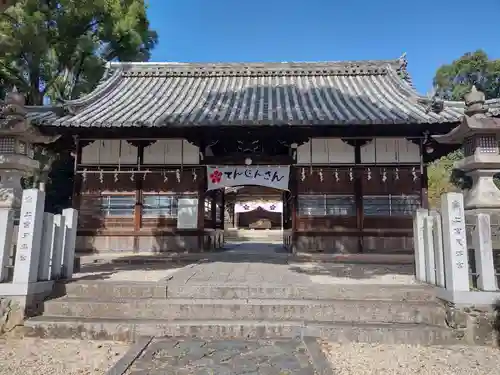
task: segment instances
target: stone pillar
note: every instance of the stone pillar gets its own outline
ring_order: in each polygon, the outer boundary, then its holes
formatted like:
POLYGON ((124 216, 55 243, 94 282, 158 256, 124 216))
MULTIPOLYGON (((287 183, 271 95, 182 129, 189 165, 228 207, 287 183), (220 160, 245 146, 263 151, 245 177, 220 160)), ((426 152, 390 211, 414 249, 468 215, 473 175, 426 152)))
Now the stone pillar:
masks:
POLYGON ((454 291, 470 291, 469 278, 469 265, 467 252, 466 233, 463 195, 460 193, 451 193, 442 194, 441 208, 443 232, 445 279, 446 289, 454 291))
POLYGON ((17 246, 13 282, 21 284, 33 283, 37 281, 38 275, 38 269, 41 244, 43 220, 45 193, 37 189, 28 189, 23 191, 17 246))
POLYGON ((424 219, 424 243, 425 265, 425 281, 430 284, 435 285, 436 283, 436 271, 435 262, 434 243, 433 230, 434 222, 434 217, 430 216, 426 216, 424 219))
POLYGON ((65 218, 64 223, 65 232, 64 235, 63 257, 62 264, 62 277, 66 279, 71 279, 73 274, 77 229, 78 211, 72 208, 68 208, 63 210, 62 216, 65 218))
POLYGON ((424 239, 424 220, 428 214, 428 210, 424 209, 418 209, 415 213, 413 223, 413 234, 415 261, 415 277, 417 281, 425 282, 426 280, 425 250, 424 239))
POLYGON ((478 289, 485 291, 497 291, 497 283, 494 266, 492 240, 490 216, 486 214, 480 213, 474 216, 474 224, 475 228, 472 234, 472 243, 474 250, 476 266, 476 271, 478 274, 478 289))
POLYGON ((7 267, 9 264, 10 255, 11 253, 14 228, 13 221, 14 223, 14 214, 13 210, 7 207, 2 207, 0 210, 0 282, 8 281, 7 280, 9 274, 9 270, 7 267))
POLYGON ((441 216, 438 211, 432 210, 430 213, 433 218, 434 218, 433 223, 434 254, 436 274, 436 285, 445 288, 445 273, 444 264, 443 241, 443 236, 442 229, 441 216))
POLYGON ((62 260, 64 249, 65 227, 65 217, 59 214, 60 215, 54 215, 54 243, 52 252, 51 267, 50 271, 52 280, 56 280, 61 278, 62 266, 62 260))
POLYGON ((44 281, 50 279, 50 266, 52 255, 53 248, 54 244, 54 234, 55 230, 54 219, 54 214, 48 213, 44 213, 43 223, 42 238, 40 256, 38 271, 38 280, 44 281))

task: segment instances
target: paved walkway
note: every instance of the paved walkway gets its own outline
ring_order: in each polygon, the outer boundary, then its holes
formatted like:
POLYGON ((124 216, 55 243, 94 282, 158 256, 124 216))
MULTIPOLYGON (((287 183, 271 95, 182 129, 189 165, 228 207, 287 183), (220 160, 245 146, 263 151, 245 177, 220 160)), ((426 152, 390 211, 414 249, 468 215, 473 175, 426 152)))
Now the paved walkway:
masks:
POLYGON ((133 346, 129 351, 114 367, 114 374, 121 375, 125 370, 127 375, 158 375, 162 374, 183 375, 237 375, 242 374, 253 375, 302 375, 333 374, 327 360, 315 339, 295 340, 212 340, 190 339, 156 339, 133 346))
POLYGON ((295 262, 290 260, 287 255, 282 253, 281 245, 261 243, 244 243, 235 246, 231 249, 213 258, 209 258, 179 269, 168 277, 170 284, 213 285, 239 285, 243 284, 256 285, 299 285, 322 284, 414 284, 413 265, 395 265, 351 264, 315 262, 295 262))
POLYGON ((297 285, 320 284, 395 284, 402 285, 415 283, 413 266, 408 264, 373 264, 335 263, 308 261, 297 262, 290 258, 289 254, 284 253, 281 246, 276 244, 247 242, 238 244, 232 244, 228 250, 220 253, 208 253, 195 259, 184 258, 154 260, 154 257, 141 257, 141 261, 137 261, 138 256, 123 257, 95 263, 91 258, 82 264, 81 272, 75 274, 73 278, 82 280, 141 281, 158 282, 165 281, 176 284, 206 285, 223 284, 297 285))

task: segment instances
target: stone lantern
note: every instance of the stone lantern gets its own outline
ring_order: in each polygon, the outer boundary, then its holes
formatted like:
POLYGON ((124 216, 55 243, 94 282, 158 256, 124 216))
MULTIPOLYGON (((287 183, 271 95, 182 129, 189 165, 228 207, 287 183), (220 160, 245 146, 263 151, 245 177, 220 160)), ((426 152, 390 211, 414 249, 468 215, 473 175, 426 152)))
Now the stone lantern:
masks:
POLYGON ((46 143, 50 143, 54 141, 54 137, 47 137, 40 133, 38 129, 30 125, 27 115, 24 96, 15 89, 7 94, 4 102, 0 102, 0 208, 12 208, 16 209, 20 207, 20 200, 22 195, 21 178, 34 174, 40 167, 39 162, 34 159, 34 144, 46 143))
POLYGON ((471 92, 465 95, 465 110, 461 124, 445 135, 434 136, 437 142, 448 144, 462 144, 465 158, 455 163, 455 168, 459 169, 472 179, 472 187, 464 193, 465 210, 491 211, 493 209, 500 209, 500 191, 496 186, 493 179, 495 175, 500 173, 500 155, 499 151, 500 131, 500 119, 487 116, 488 109, 485 104, 485 95, 473 86, 471 92))

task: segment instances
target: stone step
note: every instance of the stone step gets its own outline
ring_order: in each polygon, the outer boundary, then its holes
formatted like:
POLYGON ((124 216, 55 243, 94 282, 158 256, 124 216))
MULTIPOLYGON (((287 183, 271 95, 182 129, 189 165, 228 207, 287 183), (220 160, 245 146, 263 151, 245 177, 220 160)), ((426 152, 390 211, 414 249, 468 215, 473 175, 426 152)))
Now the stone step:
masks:
POLYGON ((133 341, 142 336, 167 336, 180 337, 184 336, 206 338, 293 338, 306 336, 319 337, 338 342, 355 342, 397 344, 428 345, 441 345, 454 344, 458 342, 452 330, 440 327, 421 324, 367 323, 315 323, 300 321, 290 321, 284 322, 247 320, 249 321, 223 320, 199 321, 169 321, 154 319, 93 319, 62 317, 39 316, 26 321, 24 331, 27 336, 51 338, 97 339, 110 340, 133 341))
POLYGON ((44 305, 44 314, 48 316, 59 316, 89 318, 144 319, 164 319, 209 320, 215 318, 226 320, 269 320, 276 321, 299 320, 326 322, 374 322, 423 323, 437 325, 444 325, 445 312, 439 303, 423 302, 412 302, 349 300, 292 300, 242 299, 238 300, 218 299, 128 299, 109 301, 99 301, 93 300, 64 297, 54 300, 46 301, 44 305))
POLYGON ((166 284, 154 282, 120 282, 98 281, 60 281, 55 284, 52 295, 55 297, 60 297, 64 296, 80 298, 105 299, 106 300, 118 298, 135 298, 139 299, 156 298, 166 298, 167 294, 167 288, 166 284))
POLYGON ((392 285, 363 285, 357 284, 333 285, 321 284, 302 286, 284 286, 272 284, 255 286, 245 285, 177 285, 173 283, 167 286, 167 298, 202 298, 225 299, 295 299, 318 300, 328 299, 335 300, 345 299, 350 300, 379 300, 402 301, 436 301, 435 295, 432 289, 427 286, 416 285, 412 286, 392 285))
MULTIPOLYGON (((303 253, 291 254, 284 251, 274 253, 264 252, 257 250, 252 252, 247 249, 243 252, 229 252, 225 250, 200 253, 188 253, 156 254, 140 255, 133 253, 106 253, 94 255, 78 255, 79 262, 82 266, 105 265, 109 266, 111 271, 113 266, 119 265, 124 266, 130 266, 139 265, 143 266, 160 264, 165 265, 171 263, 178 267, 190 265, 194 262, 226 261, 227 262, 233 261, 242 262, 246 260, 261 262, 269 262, 278 261, 299 263, 304 262, 334 263, 338 264, 355 265, 383 265, 414 266, 414 254, 334 254, 312 253, 303 253)), ((279 249, 279 245, 274 246, 279 249)), ((247 247, 251 244, 245 244, 247 247)))
POLYGON ((198 298, 225 299, 297 299, 316 300, 329 299, 380 300, 403 301, 435 301, 435 296, 433 290, 427 286, 419 285, 361 285, 357 284, 333 285, 320 284, 296 286, 271 284, 267 285, 252 286, 247 284, 233 285, 193 285, 177 284, 173 281, 168 283, 142 282, 79 281, 59 282, 55 285, 54 296, 65 296, 79 298, 88 298, 106 300, 125 298, 198 298))

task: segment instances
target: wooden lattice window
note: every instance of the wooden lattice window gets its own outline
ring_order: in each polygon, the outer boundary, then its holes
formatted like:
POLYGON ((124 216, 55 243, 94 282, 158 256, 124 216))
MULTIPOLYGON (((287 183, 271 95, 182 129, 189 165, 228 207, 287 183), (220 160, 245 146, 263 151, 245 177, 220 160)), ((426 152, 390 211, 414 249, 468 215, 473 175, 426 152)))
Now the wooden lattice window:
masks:
POLYGON ((417 209, 420 208, 420 197, 416 195, 375 195, 371 196, 363 196, 363 211, 365 216, 412 216, 417 209))
POLYGON ((299 195, 298 200, 298 212, 299 216, 356 216, 356 210, 355 199, 353 195, 314 195, 299 195))
POLYGON ((100 208, 102 213, 106 216, 133 216, 136 201, 135 199, 135 195, 118 195, 106 194, 101 196, 101 203, 100 208))
POLYGON ((178 202, 179 196, 171 194, 156 194, 152 195, 148 194, 143 196, 143 206, 142 210, 143 216, 148 217, 156 217, 173 218, 177 218, 178 214, 178 202))

